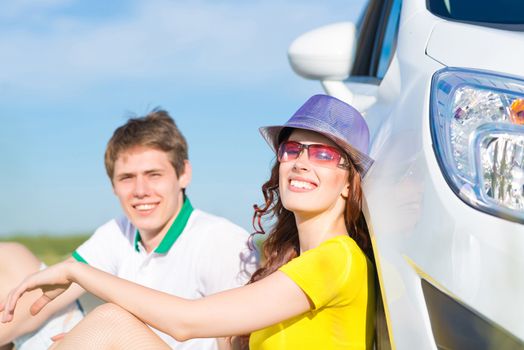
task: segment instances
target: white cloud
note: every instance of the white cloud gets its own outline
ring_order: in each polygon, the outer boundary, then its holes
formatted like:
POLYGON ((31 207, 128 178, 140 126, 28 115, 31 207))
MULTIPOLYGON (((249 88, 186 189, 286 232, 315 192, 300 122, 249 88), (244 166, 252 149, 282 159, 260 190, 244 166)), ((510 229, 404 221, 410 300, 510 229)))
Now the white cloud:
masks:
MULTIPOLYGON (((152 0, 138 3, 128 17, 98 21, 61 15, 47 18, 45 31, 31 29, 22 25, 0 37, 0 80, 4 87, 50 91, 59 91, 110 80, 125 79, 183 79, 187 81, 202 79, 246 83, 260 81, 288 70, 286 59, 286 49, 291 40, 304 31, 325 23, 334 16, 323 3, 314 2, 308 3, 271 1, 232 3, 217 2, 152 0)), ((46 0, 47 6, 59 6, 69 0, 46 0)), ((36 6, 37 1, 24 0, 27 7, 36 6)), ((21 5, 10 12, 15 13, 24 9, 21 5)), ((354 15, 348 6, 346 17, 354 15)))

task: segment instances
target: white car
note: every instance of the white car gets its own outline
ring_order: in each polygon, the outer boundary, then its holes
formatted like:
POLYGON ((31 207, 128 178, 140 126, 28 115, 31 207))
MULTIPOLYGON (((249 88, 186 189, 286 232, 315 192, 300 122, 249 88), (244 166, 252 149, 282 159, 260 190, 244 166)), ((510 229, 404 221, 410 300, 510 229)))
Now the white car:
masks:
POLYGON ((376 160, 365 180, 365 215, 372 237, 389 337, 377 347, 390 345, 397 349, 524 349, 524 2, 517 0, 369 0, 358 23, 338 23, 313 30, 297 38, 289 47, 289 58, 294 71, 307 78, 320 80, 327 93, 351 103, 365 115, 371 133, 371 156, 376 160))

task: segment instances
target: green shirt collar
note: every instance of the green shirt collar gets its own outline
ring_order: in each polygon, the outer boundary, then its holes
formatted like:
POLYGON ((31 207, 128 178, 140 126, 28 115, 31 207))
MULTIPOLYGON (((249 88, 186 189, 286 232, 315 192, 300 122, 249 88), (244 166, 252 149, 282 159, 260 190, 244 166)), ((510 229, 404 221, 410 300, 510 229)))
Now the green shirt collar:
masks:
MULTIPOLYGON (((156 253, 163 254, 167 253, 172 246, 174 244, 185 228, 190 216, 193 211, 193 208, 188 198, 184 196, 184 202, 181 209, 173 223, 159 245, 154 251, 156 253)), ((141 237, 139 232, 137 228, 134 245, 136 251, 138 252, 139 248, 138 243, 141 242, 141 237)))

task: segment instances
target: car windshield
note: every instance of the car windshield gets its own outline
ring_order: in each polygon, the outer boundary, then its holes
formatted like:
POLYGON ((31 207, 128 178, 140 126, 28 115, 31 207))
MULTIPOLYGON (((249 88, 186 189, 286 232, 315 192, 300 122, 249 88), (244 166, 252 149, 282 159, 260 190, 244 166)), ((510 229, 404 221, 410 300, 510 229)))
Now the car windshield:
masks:
POLYGON ((471 22, 475 22, 480 24, 503 25, 520 25, 524 24, 524 1, 520 0, 427 0, 427 7, 430 12, 438 16, 451 20, 471 22))

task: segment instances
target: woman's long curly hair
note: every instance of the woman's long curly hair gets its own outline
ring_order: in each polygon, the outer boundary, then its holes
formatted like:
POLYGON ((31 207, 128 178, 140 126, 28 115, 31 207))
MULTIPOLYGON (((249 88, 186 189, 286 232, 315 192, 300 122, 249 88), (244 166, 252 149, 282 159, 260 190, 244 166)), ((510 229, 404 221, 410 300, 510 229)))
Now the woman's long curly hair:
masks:
MULTIPOLYGON (((252 235, 267 233, 262 226, 262 219, 266 217, 275 219, 267 237, 262 246, 263 264, 252 276, 248 284, 258 281, 269 275, 291 260, 299 255, 300 251, 298 231, 294 214, 283 206, 279 192, 279 162, 275 161, 271 171, 270 179, 262 185, 262 191, 264 198, 264 204, 254 206, 253 225, 255 231, 252 235)), ((372 253, 371 242, 366 222, 362 212, 362 196, 361 179, 359 166, 352 161, 350 156, 346 154, 349 160, 350 166, 348 170, 349 192, 346 202, 344 219, 348 234, 369 258, 374 261, 372 253)), ((242 349, 247 349, 247 343, 249 336, 243 336, 238 339, 242 349)), ((292 129, 284 129, 280 136, 279 141, 287 139, 291 133, 292 129)))

